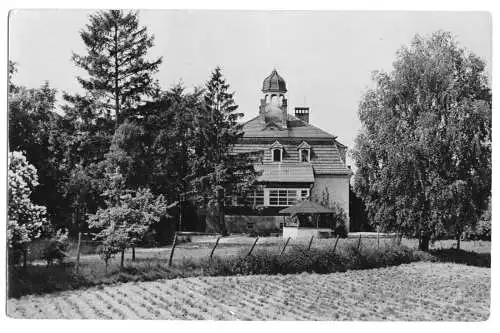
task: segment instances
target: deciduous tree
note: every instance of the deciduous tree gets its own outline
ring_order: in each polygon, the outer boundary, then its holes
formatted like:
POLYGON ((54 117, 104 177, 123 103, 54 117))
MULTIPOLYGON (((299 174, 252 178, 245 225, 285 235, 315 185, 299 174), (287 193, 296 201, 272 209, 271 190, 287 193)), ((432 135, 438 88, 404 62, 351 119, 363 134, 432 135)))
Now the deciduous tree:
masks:
POLYGON ((459 46, 450 33, 438 32, 427 38, 416 36, 410 45, 403 47, 398 53, 392 73, 376 72, 373 76, 377 88, 368 91, 360 103, 359 114, 363 129, 356 139, 356 145, 353 155, 356 162, 355 189, 365 202, 371 221, 387 230, 395 230, 401 233, 421 237, 421 249, 428 249, 429 239, 445 232, 456 235, 458 242, 465 226, 475 224, 487 206, 491 188, 491 97, 486 78, 484 62, 472 53, 459 46))
POLYGON ((160 218, 166 214, 167 205, 163 196, 154 196, 149 189, 141 188, 137 190, 131 190, 126 188, 124 177, 116 170, 106 174, 107 185, 103 195, 105 199, 106 207, 98 209, 96 213, 89 215, 89 226, 98 231, 95 238, 101 242, 100 252, 107 265, 109 259, 118 252, 122 252, 121 266, 123 269, 123 254, 125 249, 130 247, 134 248, 141 240, 152 224, 159 222, 160 218))
POLYGON ((43 228, 48 226, 48 221, 46 217, 46 207, 34 204, 30 198, 33 190, 39 184, 36 168, 31 164, 27 160, 23 153, 15 151, 8 154, 8 214, 7 237, 9 253, 9 262, 14 264, 18 263, 21 255, 24 255, 24 266, 26 266, 27 247, 32 241, 40 236, 43 228))

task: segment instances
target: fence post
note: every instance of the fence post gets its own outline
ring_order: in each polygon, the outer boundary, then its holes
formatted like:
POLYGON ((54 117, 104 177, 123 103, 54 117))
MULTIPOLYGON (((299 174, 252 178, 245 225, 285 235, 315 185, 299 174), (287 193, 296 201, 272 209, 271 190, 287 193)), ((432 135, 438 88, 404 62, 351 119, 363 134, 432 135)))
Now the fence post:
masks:
POLYGON ((212 257, 217 246, 221 237, 219 236, 216 241, 213 248, 212 249, 210 255, 210 259, 212 259, 212 257))
POLYGON ((283 254, 291 238, 292 237, 288 237, 287 241, 285 243, 283 248, 280 253, 280 256, 283 254))
POLYGON ((379 232, 379 228, 377 225, 377 250, 379 250, 380 244, 380 237, 379 232))
POLYGON ((336 241, 333 249, 333 253, 335 253, 337 245, 339 241, 340 235, 337 235, 336 241))
POLYGON ((361 244, 361 233, 359 236, 358 246, 357 244, 357 248, 358 250, 361 244))
POLYGON ((313 240, 314 236, 315 235, 311 236, 310 243, 309 241, 308 248, 308 252, 310 250, 313 240))
POLYGON ((170 267, 172 264, 173 257, 175 248, 176 247, 177 239, 177 232, 175 232, 174 238, 171 251, 168 265, 170 267))
POLYGON ((136 258, 135 253, 135 246, 132 246, 132 261, 135 261, 136 258))
POLYGON ((79 268, 80 257, 81 241, 81 237, 82 235, 80 231, 78 234, 77 252, 76 255, 76 259, 75 270, 76 274, 78 274, 79 268))
POLYGON ((260 237, 257 237, 251 248, 246 257, 250 256, 259 238, 260 237))

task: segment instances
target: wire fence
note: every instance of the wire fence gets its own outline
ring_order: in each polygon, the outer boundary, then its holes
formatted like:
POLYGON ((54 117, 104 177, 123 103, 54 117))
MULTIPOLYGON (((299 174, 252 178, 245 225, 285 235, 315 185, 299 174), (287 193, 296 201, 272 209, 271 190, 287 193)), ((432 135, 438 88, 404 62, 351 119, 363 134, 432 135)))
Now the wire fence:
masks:
MULTIPOLYGON (((161 247, 127 249, 126 254, 127 260, 160 260, 172 266, 174 262, 186 259, 198 259, 218 257, 241 256, 248 256, 258 250, 265 250, 282 255, 292 248, 304 248, 308 250, 321 249, 332 249, 338 251, 350 246, 370 248, 374 250, 393 244, 400 244, 414 249, 418 248, 418 239, 400 238, 393 234, 371 233, 355 233, 346 238, 319 238, 315 236, 304 238, 284 238, 280 236, 272 237, 251 237, 247 235, 233 235, 223 237, 219 234, 214 234, 194 232, 176 232, 172 245, 161 247)), ((101 242, 91 239, 91 235, 85 234, 79 234, 79 240, 71 240, 67 252, 67 261, 74 261, 77 271, 81 260, 87 262, 101 260, 98 256, 98 248, 101 242)), ((43 250, 50 240, 38 240, 30 245, 29 262, 43 261, 43 250)), ((430 246, 434 249, 455 247, 457 242, 450 241, 438 241, 430 246)), ((462 246, 468 246, 472 249, 478 249, 478 243, 471 244, 462 243, 462 246)))

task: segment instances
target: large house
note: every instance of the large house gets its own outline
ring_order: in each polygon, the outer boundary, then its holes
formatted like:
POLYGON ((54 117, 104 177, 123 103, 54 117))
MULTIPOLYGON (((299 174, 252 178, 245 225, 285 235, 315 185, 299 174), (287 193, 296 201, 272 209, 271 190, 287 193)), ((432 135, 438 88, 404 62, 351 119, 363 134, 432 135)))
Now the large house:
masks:
POLYGON ((286 95, 287 89, 285 81, 274 69, 271 74, 264 79, 258 115, 245 123, 243 127, 244 136, 234 148, 234 153, 260 153, 263 161, 254 166, 259 172, 258 187, 241 200, 236 196, 231 197, 230 206, 226 214, 226 223, 229 232, 247 232, 279 229, 284 219, 277 212, 282 209, 308 198, 319 203, 326 197, 330 205, 338 204, 349 217, 349 183, 352 172, 346 165, 346 147, 336 140, 335 136, 309 123, 310 111, 308 107, 295 107, 293 115, 289 113, 286 95))

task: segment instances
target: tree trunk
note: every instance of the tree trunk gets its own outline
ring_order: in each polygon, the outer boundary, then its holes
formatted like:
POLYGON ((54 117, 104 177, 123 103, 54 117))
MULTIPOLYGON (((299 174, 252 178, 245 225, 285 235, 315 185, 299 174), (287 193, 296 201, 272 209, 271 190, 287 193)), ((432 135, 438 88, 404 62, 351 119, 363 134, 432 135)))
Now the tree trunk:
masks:
POLYGON ((23 269, 26 269, 27 265, 27 251, 25 248, 23 251, 23 269))
POLYGON ((124 265, 124 254, 125 250, 122 250, 121 253, 120 268, 121 269, 123 269, 124 265))
POLYGON ((135 246, 132 246, 132 261, 135 261, 135 246))
POLYGON ((225 220, 224 202, 224 198, 223 191, 221 190, 219 191, 218 192, 218 208, 219 217, 218 215, 219 220, 218 222, 221 234, 224 236, 228 235, 227 229, 226 231, 225 220))
POLYGON ((459 233, 458 232, 456 237, 457 243, 457 250, 460 250, 461 240, 461 234, 459 233))
POLYGON ((177 231, 178 229, 178 231, 182 231, 182 198, 183 197, 179 196, 179 223, 177 231))
POLYGON ((430 236, 426 234, 422 234, 420 238, 419 245, 419 250, 427 252, 429 251, 429 248, 430 236))
POLYGON ((118 54, 118 28, 116 23, 115 22, 114 37, 114 49, 115 53, 114 58, 114 71, 115 69, 114 76, 114 81, 115 113, 115 129, 117 129, 119 125, 120 121, 119 119, 120 113, 120 104, 119 97, 120 99, 119 88, 119 77, 118 54))

